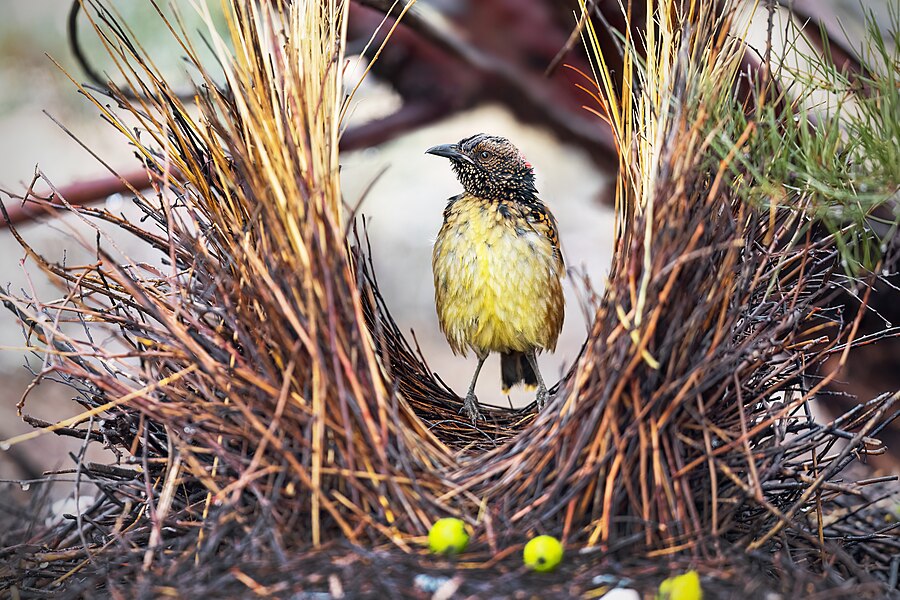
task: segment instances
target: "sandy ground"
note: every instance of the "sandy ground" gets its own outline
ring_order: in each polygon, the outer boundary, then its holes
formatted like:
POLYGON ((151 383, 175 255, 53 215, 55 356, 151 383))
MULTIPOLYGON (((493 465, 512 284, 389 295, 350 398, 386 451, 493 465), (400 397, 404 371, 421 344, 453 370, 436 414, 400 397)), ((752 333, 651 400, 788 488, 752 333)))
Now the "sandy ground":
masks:
MULTIPOLYGON (((460 190, 446 160, 424 154, 425 148, 480 132, 504 135, 516 143, 535 166, 539 191, 558 218, 564 254, 570 271, 566 286, 567 316, 557 353, 540 358, 544 376, 555 381, 574 359, 586 335, 586 322, 579 304, 585 275, 600 289, 609 265, 612 234, 612 210, 603 206, 600 195, 607 192, 608 177, 597 171, 583 151, 563 144, 544 131, 519 123, 499 106, 484 106, 372 149, 343 156, 342 173, 346 203, 353 205, 362 200, 361 211, 367 217, 379 280, 397 322, 404 331, 413 330, 431 366, 457 391, 464 391, 474 367, 474 358, 453 357, 438 328, 434 307, 430 256, 446 199, 460 190), (363 191, 378 177, 364 199, 363 191)), ((64 32, 65 12, 56 1, 40 0, 27 4, 6 0, 0 2, 6 20, 0 26, 0 48, 7 59, 0 63, 0 189, 21 191, 38 166, 57 186, 104 175, 108 172, 43 112, 52 114, 114 168, 129 171, 137 164, 123 138, 100 120, 97 109, 91 106, 45 55, 47 51, 77 74, 66 50, 64 32), (29 35, 40 25, 48 36, 29 35)), ((32 377, 25 363, 40 369, 40 358, 27 359, 20 325, 5 310, 0 312, 0 440, 32 429, 17 416, 15 406, 32 377)), ((24 236, 51 259, 74 263, 91 256, 79 246, 78 236, 92 237, 90 230, 73 217, 21 227, 24 236)), ((0 479, 22 477, 11 454, 38 471, 71 465, 67 452, 78 452, 79 442, 46 435, 0 454, 0 479)), ((9 233, 0 231, 0 285, 48 300, 62 295, 32 265, 9 233)), ((76 414, 68 389, 46 382, 31 392, 25 411, 50 422, 76 414)), ((499 360, 495 357, 485 365, 477 391, 483 403, 520 405, 532 399, 522 391, 507 399, 499 391, 499 360)), ((396 102, 384 88, 373 81, 363 87, 353 119, 362 120, 389 109, 396 102)), ((116 238, 125 253, 137 260, 151 259, 144 248, 128 239, 116 238)), ((116 207, 135 217, 127 202, 113 197, 116 207)), ((95 459, 105 456, 95 443, 88 450, 95 459)))

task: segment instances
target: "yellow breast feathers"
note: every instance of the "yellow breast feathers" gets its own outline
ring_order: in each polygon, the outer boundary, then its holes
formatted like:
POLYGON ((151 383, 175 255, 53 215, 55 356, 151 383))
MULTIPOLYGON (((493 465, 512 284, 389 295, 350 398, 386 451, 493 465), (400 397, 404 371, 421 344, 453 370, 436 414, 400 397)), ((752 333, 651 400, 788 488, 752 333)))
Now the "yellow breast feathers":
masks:
POLYGON ((563 323, 564 303, 560 280, 565 274, 554 217, 540 202, 490 201, 463 194, 451 200, 444 214, 444 222, 434 245, 433 260, 436 305, 441 327, 454 353, 465 355, 470 347, 479 357, 491 352, 526 352, 536 349, 554 350, 563 323))

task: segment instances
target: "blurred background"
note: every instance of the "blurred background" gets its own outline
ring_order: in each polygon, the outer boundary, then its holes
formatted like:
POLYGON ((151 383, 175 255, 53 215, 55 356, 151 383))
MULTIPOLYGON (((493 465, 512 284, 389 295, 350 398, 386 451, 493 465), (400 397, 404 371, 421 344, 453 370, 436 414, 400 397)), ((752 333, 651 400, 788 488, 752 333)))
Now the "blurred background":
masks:
MULTIPOLYGON (((613 231, 612 146, 604 123, 581 106, 595 104, 576 84, 585 82, 575 69, 590 73, 578 36, 574 36, 576 0, 421 0, 396 33, 355 97, 343 144, 342 179, 346 203, 365 216, 381 289, 402 331, 413 331, 430 367, 458 393, 465 390, 476 361, 453 356, 439 330, 433 304, 431 249, 447 199, 461 190, 446 160, 423 154, 426 148, 481 132, 509 137, 535 166, 539 194, 556 215, 569 274, 566 281, 566 321, 556 353, 539 358, 546 379, 556 381, 576 358, 586 336, 592 291, 601 292, 610 262, 613 231)), ((141 169, 124 138, 100 118, 98 109, 80 94, 66 73, 80 84, 90 79, 70 48, 67 24, 71 4, 57 0, 0 1, 0 189, 21 195, 38 167, 58 187, 110 177, 110 169, 125 175, 141 169)), ((28 355, 21 327, 5 309, 0 314, 0 440, 33 429, 18 416, 16 406, 42 362, 28 355)), ((90 245, 94 232, 72 215, 20 223, 19 232, 51 261, 79 262, 93 259, 78 238, 90 245)), ((148 2, 112 2, 165 73, 188 90, 188 76, 178 48, 148 2)), ((78 441, 48 434, 0 453, 0 479, 39 479, 43 471, 71 464, 66 452, 79 452, 78 441)), ((66 293, 49 285, 7 229, 0 229, 0 286, 47 300, 66 293)), ((360 78, 367 60, 357 60, 361 53, 371 56, 384 37, 383 32, 367 51, 365 47, 388 5, 376 0, 351 3, 347 81, 351 86, 360 78)), ((830 31, 848 30, 851 39, 862 31, 859 4, 853 0, 794 2, 801 19, 813 17, 830 31)), ((47 381, 29 392, 24 412, 51 423, 75 414, 77 406, 64 386, 47 381)), ((483 403, 523 405, 533 399, 520 390, 505 398, 499 390, 499 360, 493 356, 483 370, 476 393, 483 403)), ((97 73, 114 70, 83 14, 77 26, 84 54, 97 73)), ((126 194, 103 195, 107 208, 139 219, 126 194)), ((133 260, 156 262, 141 244, 116 239, 122 252, 133 260)), ((175 1, 190 31, 206 27, 188 0, 175 1)), ((754 20, 754 38, 761 48, 765 35, 765 14, 754 20)), ((618 2, 595 2, 615 25, 618 2)), ((777 32, 788 17, 782 10, 777 17, 777 32)), ((888 2, 873 2, 868 5, 880 11, 888 2)), ((209 2, 209 11, 219 10, 219 2, 209 2)), ((97 443, 89 451, 101 456, 97 443)))

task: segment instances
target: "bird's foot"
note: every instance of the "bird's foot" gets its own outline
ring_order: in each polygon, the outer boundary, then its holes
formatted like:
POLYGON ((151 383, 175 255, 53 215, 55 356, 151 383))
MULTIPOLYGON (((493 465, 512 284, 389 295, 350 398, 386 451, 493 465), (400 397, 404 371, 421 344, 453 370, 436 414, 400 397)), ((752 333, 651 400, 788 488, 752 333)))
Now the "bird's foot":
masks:
POLYGON ((481 418, 478 408, 478 401, 473 391, 465 397, 463 408, 461 412, 465 412, 469 419, 474 423, 481 418))
POLYGON ((536 401, 537 407, 539 411, 543 409, 547 403, 549 398, 549 392, 545 386, 541 385, 538 389, 536 393, 536 401))

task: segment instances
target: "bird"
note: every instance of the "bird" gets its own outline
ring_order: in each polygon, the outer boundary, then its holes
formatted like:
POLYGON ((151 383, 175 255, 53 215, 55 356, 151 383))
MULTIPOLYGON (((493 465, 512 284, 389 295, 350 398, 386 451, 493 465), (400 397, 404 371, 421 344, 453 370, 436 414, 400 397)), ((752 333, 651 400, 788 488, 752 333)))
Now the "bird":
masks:
POLYGON ((560 246, 556 219, 538 195, 533 168, 516 146, 503 137, 479 133, 455 143, 432 146, 425 153, 449 159, 464 192, 450 198, 443 213, 443 222, 434 243, 432 257, 436 307, 440 327, 455 355, 473 352, 478 360, 462 409, 474 423, 481 417, 475 387, 484 362, 491 353, 500 353, 502 393, 520 383, 536 391, 537 409, 543 409, 548 399, 548 390, 538 367, 537 354, 543 350, 554 351, 564 320, 564 299, 562 287, 565 265, 560 246))

